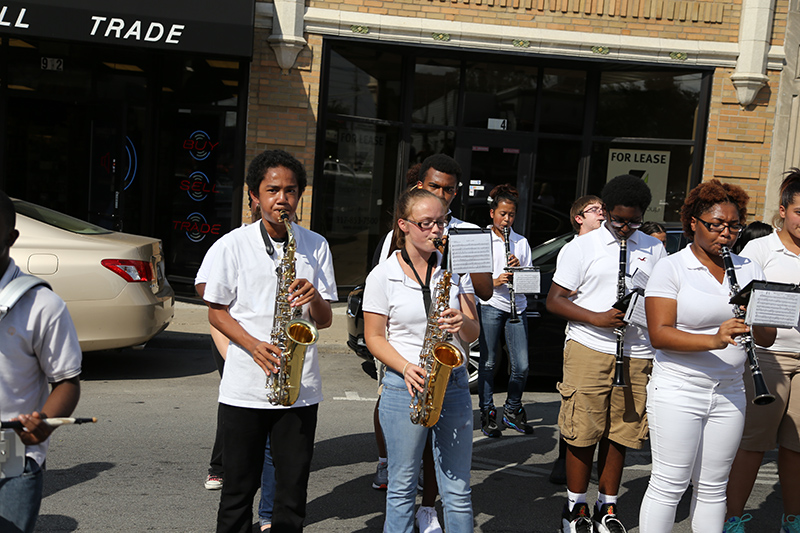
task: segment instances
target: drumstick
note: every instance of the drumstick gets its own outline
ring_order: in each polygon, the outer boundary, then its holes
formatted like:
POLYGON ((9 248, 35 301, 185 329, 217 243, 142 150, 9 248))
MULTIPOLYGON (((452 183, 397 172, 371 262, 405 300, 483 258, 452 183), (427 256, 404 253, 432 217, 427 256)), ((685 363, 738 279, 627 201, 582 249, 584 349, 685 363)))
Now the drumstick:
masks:
MULTIPOLYGON (((66 417, 59 418, 47 418, 42 421, 52 427, 56 427, 68 424, 73 424, 96 423, 98 419, 96 417, 88 418, 64 418, 66 417)), ((20 421, 4 421, 0 423, 0 429, 22 429, 24 427, 20 421)))

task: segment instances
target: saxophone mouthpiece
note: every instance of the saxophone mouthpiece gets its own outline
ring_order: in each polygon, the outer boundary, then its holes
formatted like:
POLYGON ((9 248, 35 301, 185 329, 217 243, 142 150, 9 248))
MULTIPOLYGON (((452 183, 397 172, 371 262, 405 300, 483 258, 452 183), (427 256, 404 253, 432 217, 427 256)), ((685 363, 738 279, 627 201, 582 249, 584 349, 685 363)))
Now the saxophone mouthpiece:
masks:
POLYGON ((446 243, 446 237, 437 237, 432 239, 432 242, 435 247, 442 253, 446 243))
POLYGON ((288 221, 289 217, 288 211, 282 210, 279 213, 279 217, 281 221, 288 221))

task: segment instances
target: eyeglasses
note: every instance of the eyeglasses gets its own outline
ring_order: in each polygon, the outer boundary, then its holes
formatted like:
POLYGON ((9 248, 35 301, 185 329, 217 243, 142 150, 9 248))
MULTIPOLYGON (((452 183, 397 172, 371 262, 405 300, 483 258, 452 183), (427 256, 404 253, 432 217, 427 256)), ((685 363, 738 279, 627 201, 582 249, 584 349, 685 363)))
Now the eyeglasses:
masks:
POLYGON ((619 220, 609 217, 608 221, 613 228, 620 229, 626 226, 630 229, 635 230, 641 227, 643 224, 642 220, 636 221, 623 220, 619 220))
POLYGON ((602 206, 598 206, 596 205, 592 207, 585 209, 577 214, 584 217, 588 213, 597 214, 601 212, 602 212, 602 206))
POLYGON ((737 223, 733 224, 715 223, 707 222, 699 218, 693 217, 704 225, 708 231, 716 233, 722 233, 726 227, 732 234, 737 234, 744 230, 745 226, 737 223))
POLYGON ((442 229, 446 226, 446 220, 442 219, 433 221, 427 221, 419 222, 408 219, 403 219, 407 222, 415 225, 424 231, 428 231, 432 229, 435 225, 442 229))

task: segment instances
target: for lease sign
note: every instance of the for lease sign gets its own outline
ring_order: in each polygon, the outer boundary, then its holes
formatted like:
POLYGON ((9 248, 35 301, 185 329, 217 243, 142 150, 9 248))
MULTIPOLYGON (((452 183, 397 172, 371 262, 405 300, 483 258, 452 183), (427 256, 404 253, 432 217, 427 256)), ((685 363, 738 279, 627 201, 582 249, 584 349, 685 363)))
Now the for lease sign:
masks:
POLYGON ((642 178, 649 186, 652 196, 652 200, 645 216, 645 220, 664 221, 664 211, 666 203, 667 181, 668 182, 670 151, 637 150, 610 148, 607 170, 607 181, 621 174, 630 174, 642 178))

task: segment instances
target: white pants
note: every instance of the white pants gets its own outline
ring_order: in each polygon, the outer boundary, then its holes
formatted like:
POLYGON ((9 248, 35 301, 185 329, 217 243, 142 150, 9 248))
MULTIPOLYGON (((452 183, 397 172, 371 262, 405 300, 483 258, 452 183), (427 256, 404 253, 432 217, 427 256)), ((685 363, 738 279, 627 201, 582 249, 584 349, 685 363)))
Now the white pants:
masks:
POLYGON ((640 512, 640 533, 667 533, 672 531, 677 506, 691 479, 693 486, 691 509, 692 531, 696 533, 718 532, 722 530, 726 511, 726 490, 729 472, 742 435, 746 401, 742 378, 719 381, 701 377, 693 377, 678 375, 655 365, 651 381, 648 385, 647 411, 652 453, 652 472, 640 512))

